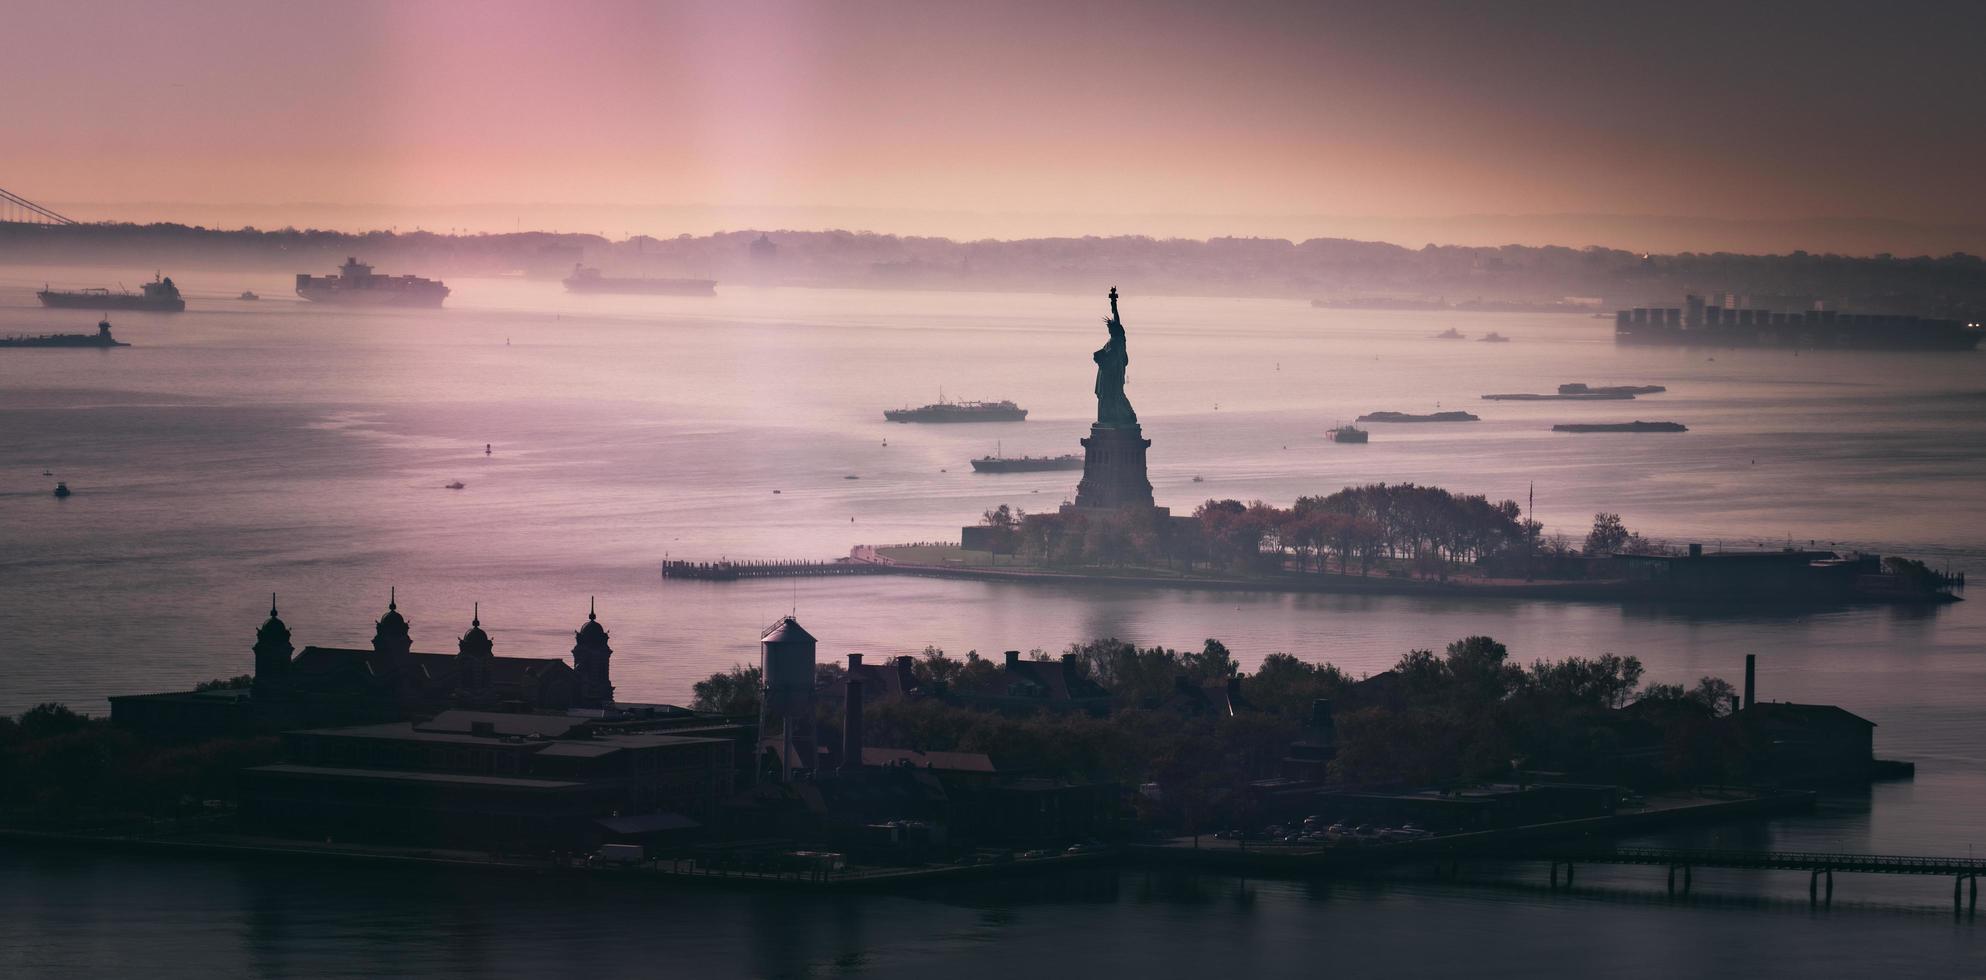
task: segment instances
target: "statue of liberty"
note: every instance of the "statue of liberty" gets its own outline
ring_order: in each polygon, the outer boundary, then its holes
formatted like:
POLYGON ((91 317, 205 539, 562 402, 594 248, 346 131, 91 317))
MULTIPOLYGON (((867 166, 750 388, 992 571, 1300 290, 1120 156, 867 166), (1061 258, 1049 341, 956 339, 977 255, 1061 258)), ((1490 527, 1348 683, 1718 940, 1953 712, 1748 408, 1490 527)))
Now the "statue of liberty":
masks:
POLYGON ((1106 323, 1111 339, 1092 355, 1098 367, 1094 391, 1098 400, 1097 425, 1109 427, 1137 427, 1137 417, 1124 392, 1128 362, 1125 332, 1117 308, 1118 291, 1113 286, 1108 295, 1112 312, 1106 323))

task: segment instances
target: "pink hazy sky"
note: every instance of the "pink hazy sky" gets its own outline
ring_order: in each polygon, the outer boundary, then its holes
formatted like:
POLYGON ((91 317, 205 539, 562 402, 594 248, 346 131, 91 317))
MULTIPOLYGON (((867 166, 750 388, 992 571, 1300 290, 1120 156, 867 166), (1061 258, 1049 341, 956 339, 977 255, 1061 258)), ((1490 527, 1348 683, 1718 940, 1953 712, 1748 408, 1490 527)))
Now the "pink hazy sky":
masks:
POLYGON ((159 217, 174 204, 241 206, 339 205, 376 215, 455 207, 462 225, 509 229, 506 207, 639 205, 840 209, 844 224, 890 231, 891 214, 1224 215, 1240 225, 1290 214, 1413 217, 1492 214, 1685 215, 1749 220, 1860 216, 1938 223, 1986 223, 1975 174, 1986 147, 1986 72, 1975 50, 1986 5, 1794 5, 1326 3, 571 2, 31 3, 10 10, 0 82, 7 104, 0 188, 108 216, 159 217))

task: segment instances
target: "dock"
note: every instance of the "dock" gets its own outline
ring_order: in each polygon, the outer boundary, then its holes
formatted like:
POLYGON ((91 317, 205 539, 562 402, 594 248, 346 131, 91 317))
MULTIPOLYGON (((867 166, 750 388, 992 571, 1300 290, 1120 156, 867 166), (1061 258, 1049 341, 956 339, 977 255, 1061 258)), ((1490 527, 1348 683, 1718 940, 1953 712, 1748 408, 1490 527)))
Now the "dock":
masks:
POLYGON ((1832 901, 1834 872, 1952 877, 1954 910, 1961 910, 1962 898, 1970 910, 1976 910, 1979 876, 1986 871, 1986 859, 1846 853, 1616 847, 1552 849, 1542 856, 1551 863, 1551 886, 1560 887, 1560 868, 1564 869, 1564 887, 1570 887, 1577 864, 1639 865, 1667 867, 1670 894, 1677 891, 1677 870, 1682 871, 1681 888, 1685 895, 1690 889, 1692 868, 1806 871, 1810 876, 1809 902, 1820 905, 1832 901))
POLYGON ((713 562, 670 560, 661 563, 661 576, 665 579, 716 581, 733 581, 758 578, 807 577, 885 574, 891 570, 888 566, 849 558, 826 560, 754 561, 721 560, 713 562))

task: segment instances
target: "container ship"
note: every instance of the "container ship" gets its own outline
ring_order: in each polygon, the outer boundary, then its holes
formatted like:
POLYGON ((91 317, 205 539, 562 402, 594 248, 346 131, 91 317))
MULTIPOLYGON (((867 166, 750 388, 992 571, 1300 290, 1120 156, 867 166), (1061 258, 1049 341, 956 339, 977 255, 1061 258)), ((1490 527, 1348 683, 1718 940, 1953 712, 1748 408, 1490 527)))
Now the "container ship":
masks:
POLYGON ((1708 306, 1702 297, 1691 295, 1683 308, 1639 308, 1620 310, 1615 315, 1616 344, 1730 347, 1825 348, 1880 350, 1969 350, 1977 348, 1986 333, 1978 324, 1908 315, 1846 313, 1832 310, 1779 311, 1708 306))
POLYGON ((563 280, 566 291, 577 293, 646 294, 708 296, 715 295, 716 280, 687 278, 609 277, 602 275, 600 269, 576 265, 572 274, 563 280))
POLYGON ((1076 454, 1038 457, 1026 456, 1012 458, 997 454, 972 460, 971 464, 976 473, 1007 473, 1083 469, 1085 464, 1084 456, 1076 454))
POLYGON ((113 292, 105 288, 94 288, 70 291, 55 291, 46 286, 36 294, 44 306, 54 308, 83 308, 103 311, 114 310, 129 310, 163 312, 183 312, 186 304, 172 278, 155 275, 154 282, 141 284, 141 292, 133 294, 127 291, 113 292))
POLYGON ((1010 401, 988 402, 971 401, 947 402, 941 397, 939 402, 921 407, 885 410, 883 415, 889 422, 910 423, 951 423, 1023 421, 1029 412, 1010 401))
POLYGON ((337 275, 319 277, 303 274, 296 275, 296 294, 312 302, 345 305, 439 307, 451 291, 441 282, 411 275, 387 276, 374 274, 371 266, 349 256, 337 275))
POLYGON ((0 338, 0 348, 28 347, 51 348, 98 348, 105 349, 130 345, 112 338, 111 325, 107 320, 99 321, 97 334, 59 334, 28 336, 16 336, 0 338))

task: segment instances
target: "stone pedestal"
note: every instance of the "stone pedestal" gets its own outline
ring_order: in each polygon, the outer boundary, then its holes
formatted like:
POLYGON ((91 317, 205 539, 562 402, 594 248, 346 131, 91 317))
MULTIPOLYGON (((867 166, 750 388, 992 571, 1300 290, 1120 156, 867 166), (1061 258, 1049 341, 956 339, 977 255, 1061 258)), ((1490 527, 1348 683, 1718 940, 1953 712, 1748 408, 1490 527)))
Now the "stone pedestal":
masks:
POLYGON ((1117 510, 1133 508, 1152 508, 1154 504, 1153 490, 1147 475, 1146 450, 1152 443, 1143 437, 1141 426, 1114 427, 1094 423, 1089 437, 1080 441, 1086 450, 1084 474, 1077 490, 1074 506, 1076 510, 1117 510))

